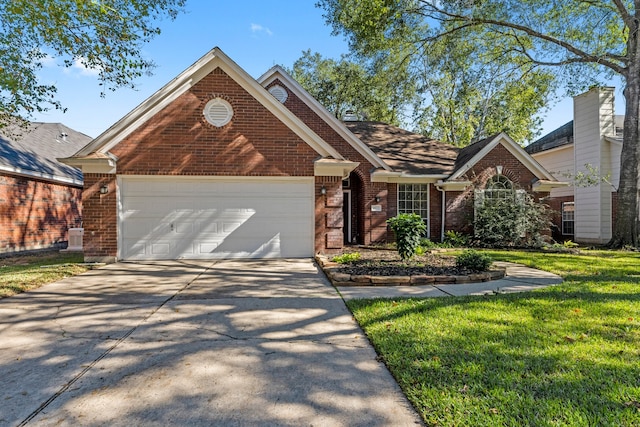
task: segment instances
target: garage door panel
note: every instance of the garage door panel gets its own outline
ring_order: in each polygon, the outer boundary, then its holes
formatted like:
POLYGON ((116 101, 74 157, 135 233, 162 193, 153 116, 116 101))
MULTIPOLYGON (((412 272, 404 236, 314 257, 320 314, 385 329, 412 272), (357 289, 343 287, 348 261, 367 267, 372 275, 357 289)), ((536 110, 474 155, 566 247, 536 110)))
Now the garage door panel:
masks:
POLYGON ((264 177, 254 181, 227 179, 206 179, 173 177, 143 184, 144 179, 121 177, 121 257, 125 259, 234 258, 290 257, 313 256, 313 179, 289 180, 272 180, 264 177))

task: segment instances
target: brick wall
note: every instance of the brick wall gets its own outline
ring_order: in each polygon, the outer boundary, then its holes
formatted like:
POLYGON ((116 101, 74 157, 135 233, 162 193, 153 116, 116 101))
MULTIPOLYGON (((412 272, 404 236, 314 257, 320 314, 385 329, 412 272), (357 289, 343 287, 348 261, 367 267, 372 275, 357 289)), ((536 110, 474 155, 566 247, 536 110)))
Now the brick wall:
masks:
POLYGON ((68 239, 67 229, 81 226, 82 217, 81 200, 81 187, 68 186, 30 178, 3 174, 0 178, 0 253, 51 248, 64 248, 68 239))
POLYGON ((84 216, 84 232, 83 247, 86 262, 112 262, 116 260, 117 252, 117 203, 115 175, 107 174, 84 173, 83 206, 84 216), (108 190, 107 194, 101 194, 99 189, 103 186, 107 186, 108 190))
MULTIPOLYGON (((522 189, 531 193, 533 182, 537 177, 501 144, 500 143, 461 178, 470 181, 474 184, 461 192, 447 192, 446 199, 446 211, 445 230, 452 230, 469 234, 473 233, 474 189, 484 189, 488 180, 497 174, 496 166, 503 166, 502 174, 514 183, 517 188, 522 189)), ((546 194, 533 194, 536 199, 546 194)))
MULTIPOLYGON (((284 105, 298 117, 317 134, 350 161, 361 163, 352 173, 361 183, 360 188, 351 195, 357 202, 357 222, 356 226, 358 234, 356 243, 367 244, 386 241, 387 237, 386 220, 388 216, 387 209, 388 204, 387 197, 387 185, 383 183, 371 183, 370 176, 373 166, 318 115, 293 93, 289 91, 287 100, 284 105), (374 204, 382 206, 382 212, 372 212, 370 207, 374 204), (376 194, 381 197, 380 203, 375 201, 376 194)), ((269 87, 276 84, 286 88, 286 84, 276 79, 269 87)))

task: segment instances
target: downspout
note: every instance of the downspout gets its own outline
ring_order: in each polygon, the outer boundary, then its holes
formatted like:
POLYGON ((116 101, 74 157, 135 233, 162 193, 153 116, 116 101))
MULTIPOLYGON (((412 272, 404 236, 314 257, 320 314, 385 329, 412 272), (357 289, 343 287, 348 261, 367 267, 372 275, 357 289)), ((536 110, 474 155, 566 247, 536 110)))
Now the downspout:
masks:
POLYGON ((436 187, 442 194, 441 215, 441 242, 444 242, 445 233, 446 203, 446 191, 440 186, 436 185, 436 187))

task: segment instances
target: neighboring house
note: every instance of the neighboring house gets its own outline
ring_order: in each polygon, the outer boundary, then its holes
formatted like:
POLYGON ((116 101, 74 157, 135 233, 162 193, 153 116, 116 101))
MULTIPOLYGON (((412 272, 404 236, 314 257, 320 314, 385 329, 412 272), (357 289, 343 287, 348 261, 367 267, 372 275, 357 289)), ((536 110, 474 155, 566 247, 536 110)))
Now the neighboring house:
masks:
POLYGON ((611 238, 614 224, 620 168, 620 159, 622 147, 622 128, 623 116, 614 116, 614 87, 596 87, 574 98, 574 120, 564 125, 526 147, 527 151, 558 179, 576 180, 576 184, 565 188, 553 189, 546 201, 556 212, 554 238, 559 241, 570 240, 581 243, 600 244, 608 242, 611 238))
POLYGON ((471 231, 474 191, 499 184, 520 188, 542 197, 560 183, 505 134, 500 134, 460 150, 389 125, 370 122, 340 122, 277 65, 256 81, 216 47, 77 153, 61 161, 82 168, 84 175, 84 248, 87 261, 249 257, 303 257, 339 251, 348 243, 368 244, 390 240, 386 220, 400 212, 417 212, 427 221, 429 237, 438 241, 448 229, 471 231))
POLYGON ((81 226, 81 203, 83 181, 82 173, 79 169, 58 162, 55 157, 65 157, 74 153, 91 141, 90 137, 58 123, 30 123, 27 128, 10 127, 0 135, 0 253, 52 248, 65 248, 68 240, 68 229, 81 226))

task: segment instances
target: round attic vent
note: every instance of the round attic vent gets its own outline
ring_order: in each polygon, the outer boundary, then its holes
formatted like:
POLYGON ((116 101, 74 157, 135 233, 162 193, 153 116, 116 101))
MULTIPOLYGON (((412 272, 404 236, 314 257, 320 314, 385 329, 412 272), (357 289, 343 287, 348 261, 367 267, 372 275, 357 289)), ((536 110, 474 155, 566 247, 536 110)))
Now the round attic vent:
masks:
POLYGON ((227 101, 221 98, 216 98, 211 100, 205 105, 203 113, 206 120, 211 124, 217 127, 221 127, 229 123, 233 115, 233 108, 227 101))
POLYGON ((278 85, 274 85, 268 90, 271 95, 275 97, 278 101, 284 104, 288 98, 288 94, 286 90, 282 86, 278 85))

